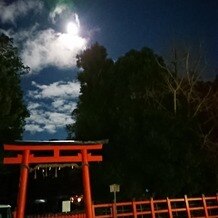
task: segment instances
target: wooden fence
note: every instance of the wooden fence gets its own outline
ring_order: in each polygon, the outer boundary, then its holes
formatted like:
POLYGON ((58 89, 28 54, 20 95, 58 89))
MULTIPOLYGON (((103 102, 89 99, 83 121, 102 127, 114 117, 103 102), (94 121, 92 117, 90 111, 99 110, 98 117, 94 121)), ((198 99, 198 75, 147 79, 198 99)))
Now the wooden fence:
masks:
POLYGON ((55 213, 51 213, 47 214, 42 214, 28 215, 27 218, 86 218, 86 214, 84 213, 59 213, 53 214, 55 213))
MULTIPOLYGON (((158 200, 152 198, 149 200, 138 201, 126 202, 111 203, 103 204, 93 204, 93 218, 119 218, 117 217, 128 218, 132 217, 135 218, 218 218, 218 195, 210 197, 202 195, 201 197, 189 198, 185 195, 184 198, 170 199, 169 198, 158 200)), ((75 214, 71 213, 60 213, 58 214, 32 215, 27 216, 27 218, 86 218, 85 213, 79 213, 75 214)))
POLYGON ((94 218, 132 217, 136 218, 218 218, 218 195, 211 197, 205 197, 203 194, 201 197, 191 198, 184 196, 184 198, 170 199, 168 198, 160 200, 154 200, 152 197, 150 200, 140 201, 124 202, 105 204, 101 204, 93 205, 93 213, 95 214, 94 218))

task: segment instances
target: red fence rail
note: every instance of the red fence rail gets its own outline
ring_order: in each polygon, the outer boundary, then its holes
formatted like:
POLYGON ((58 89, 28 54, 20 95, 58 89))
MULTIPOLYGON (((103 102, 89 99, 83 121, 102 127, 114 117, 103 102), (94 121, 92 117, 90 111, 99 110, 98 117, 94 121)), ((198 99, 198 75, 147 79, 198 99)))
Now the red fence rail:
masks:
POLYGON ((56 214, 51 213, 47 214, 28 215, 27 218, 86 218, 86 214, 84 213, 75 213, 77 214, 73 213, 58 213, 56 214))
MULTIPOLYGON (((117 217, 128 218, 132 217, 135 218, 218 218, 218 194, 215 196, 209 196, 205 197, 203 194, 201 197, 189 198, 185 195, 184 198, 171 199, 169 198, 157 200, 152 198, 149 200, 138 201, 126 202, 111 203, 103 204, 98 204, 92 205, 93 213, 93 218, 119 218, 117 217)), ((60 213, 58 214, 30 215, 26 218, 86 218, 86 213, 79 213, 75 214, 71 213, 60 213)))
POLYGON ((152 197, 150 200, 140 201, 124 202, 103 204, 99 204, 93 205, 93 213, 95 218, 111 218, 116 217, 114 218, 121 217, 123 218, 128 217, 132 217, 137 218, 135 217, 146 218, 183 218, 181 217, 188 218, 218 218, 218 195, 210 197, 205 197, 203 194, 201 197, 191 198, 184 196, 184 198, 170 199, 168 198, 160 200, 154 200, 152 197))

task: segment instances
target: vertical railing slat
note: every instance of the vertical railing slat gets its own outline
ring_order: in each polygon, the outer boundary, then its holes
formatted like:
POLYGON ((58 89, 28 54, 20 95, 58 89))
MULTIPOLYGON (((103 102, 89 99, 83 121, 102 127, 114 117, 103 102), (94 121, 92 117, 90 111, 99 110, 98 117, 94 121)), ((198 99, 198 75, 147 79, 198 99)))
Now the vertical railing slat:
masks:
POLYGON ((152 218, 155 218, 155 212, 154 205, 154 201, 152 197, 150 201, 151 209, 152 218))
POLYGON ((113 218, 117 218, 117 208, 116 203, 113 203, 112 210, 113 214, 113 218))
POLYGON ((173 216, 172 212, 170 199, 167 197, 167 204, 168 208, 169 218, 173 218, 173 216))
POLYGON ((133 213, 133 217, 136 218, 137 218, 137 211, 136 202, 134 201, 132 201, 133 213))
POLYGON ((186 195, 184 196, 186 209, 187 214, 187 218, 191 218, 191 214, 188 200, 187 196, 186 195))
POLYGON ((208 215, 207 205, 206 200, 204 195, 202 195, 202 198, 204 210, 205 214, 205 218, 206 218, 210 217, 208 215))

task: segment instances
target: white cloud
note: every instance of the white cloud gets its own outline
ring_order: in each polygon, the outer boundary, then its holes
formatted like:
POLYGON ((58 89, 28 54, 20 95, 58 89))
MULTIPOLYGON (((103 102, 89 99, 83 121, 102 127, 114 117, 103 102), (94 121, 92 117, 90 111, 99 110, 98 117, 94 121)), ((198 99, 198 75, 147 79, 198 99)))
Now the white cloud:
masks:
MULTIPOLYGON (((49 21, 48 23, 44 22, 43 26, 36 22, 30 27, 26 27, 23 29, 19 28, 15 31, 13 28, 5 30, 0 30, 5 33, 10 37, 13 38, 16 45, 19 49, 20 55, 24 64, 30 67, 31 72, 38 72, 44 68, 52 66, 62 69, 72 68, 76 66, 76 55, 86 48, 87 40, 79 35, 80 24, 78 15, 70 10, 66 5, 57 5, 55 9, 50 14, 46 14, 55 25, 57 20, 61 20, 60 24, 51 27, 49 21), (66 27, 69 22, 73 23, 78 30, 77 34, 73 34, 70 32, 65 32, 66 30, 62 28, 63 32, 57 31, 55 28, 65 23, 66 27)), ((26 14, 32 10, 37 11, 43 7, 41 1, 25 0, 19 0, 9 5, 7 5, 0 0, 0 8, 2 9, 0 14, 0 18, 2 22, 15 22, 16 17, 28 15, 28 19, 30 19, 32 15, 26 14)))
POLYGON ((1 10, 0 16, 0 20, 4 23, 15 23, 15 21, 17 18, 22 16, 23 17, 31 10, 38 10, 42 9, 43 5, 44 4, 40 1, 28 0, 22 0, 14 1, 14 2, 10 4, 6 4, 5 2, 1 0, 0 3, 0 12, 1 10))
POLYGON ((58 5, 57 4, 53 11, 49 13, 49 18, 51 19, 52 23, 56 23, 56 20, 58 16, 59 16, 64 12, 68 11, 68 9, 66 5, 62 4, 58 5))
POLYGON ((76 35, 72 35, 65 33, 61 33, 57 32, 50 28, 48 29, 32 33, 23 44, 23 48, 21 52, 21 57, 24 63, 30 67, 34 71, 39 71, 44 68, 48 66, 55 66, 59 68, 70 68, 76 66, 76 56, 81 50, 85 49, 86 45, 86 40, 83 38, 76 35))
MULTIPOLYGON (((88 40, 80 35, 80 25, 79 16, 68 7, 65 5, 57 5, 52 12, 49 13, 43 6, 43 0, 23 0, 9 1, 13 3, 6 3, 8 0, 0 0, 0 23, 11 23, 13 24, 10 29, 0 29, 5 34, 14 39, 15 46, 18 47, 18 50, 23 63, 31 68, 31 72, 38 72, 47 67, 52 66, 61 69, 72 68, 76 66, 76 55, 86 48, 88 40), (62 27, 70 21, 76 29, 76 31, 71 31, 72 29, 67 32, 62 27), (20 22, 21 25, 15 29, 17 24, 18 18, 23 18, 24 22, 20 22), (32 16, 39 12, 42 17, 32 16), (42 21, 43 17, 43 23, 37 23, 42 21)), ((76 107, 76 103, 80 90, 80 84, 77 82, 68 82, 61 81, 47 85, 44 85, 33 82, 32 84, 33 88, 27 94, 28 108, 30 112, 30 117, 26 119, 26 123, 25 130, 31 133, 44 132, 53 133, 57 132, 60 128, 64 128, 66 125, 74 122, 71 117, 71 113, 76 107)))
POLYGON ((59 108, 64 106, 65 102, 66 101, 62 99, 58 99, 52 102, 52 106, 55 108, 59 108))
POLYGON ((37 132, 43 132, 53 133, 57 132, 59 128, 64 128, 68 124, 70 124, 74 122, 71 117, 71 113, 76 107, 76 100, 79 95, 80 86, 78 82, 66 82, 61 81, 46 85, 41 85, 35 82, 31 82, 35 90, 29 91, 27 96, 30 100, 28 106, 30 113, 30 117, 26 119, 26 123, 25 130, 33 134, 37 132))
MULTIPOLYGON (((60 110, 59 112, 52 111, 46 111, 46 113, 43 109, 40 109, 36 110, 30 111, 30 117, 26 119, 26 123, 25 130, 31 132, 32 134, 36 132, 43 132, 53 133, 57 132, 59 128, 63 128, 66 127, 67 124, 69 124, 73 123, 73 121, 70 115, 70 111, 64 111, 60 110)), ((69 108, 72 110, 71 112, 76 108, 69 108)))
MULTIPOLYGON (((59 81, 48 85, 42 85, 35 83, 37 82, 32 82, 32 85, 38 90, 30 91, 29 92, 29 96, 40 99, 45 98, 63 97, 64 98, 75 98, 79 96, 80 88, 80 83, 75 81, 73 82, 69 82, 59 81)), ((63 102, 63 99, 62 100, 63 102)))
POLYGON ((32 124, 28 124, 25 126, 26 130, 27 130, 32 133, 39 132, 43 132, 43 128, 40 127, 40 125, 32 124))
POLYGON ((40 107, 40 104, 38 103, 30 102, 30 104, 28 106, 28 110, 32 110, 40 107))

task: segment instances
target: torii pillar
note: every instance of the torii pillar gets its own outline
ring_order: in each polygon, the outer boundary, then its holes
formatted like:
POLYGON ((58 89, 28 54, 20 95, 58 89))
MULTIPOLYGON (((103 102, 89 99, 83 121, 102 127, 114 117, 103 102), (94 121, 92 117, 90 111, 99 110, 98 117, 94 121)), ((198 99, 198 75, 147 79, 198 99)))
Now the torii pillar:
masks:
POLYGON ((17 201, 17 205, 16 218, 24 218, 25 214, 26 201, 27 189, 29 166, 29 164, 50 163, 70 163, 81 162, 82 164, 83 185, 85 202, 86 218, 93 218, 92 203, 91 191, 89 171, 89 162, 98 161, 102 161, 102 155, 91 155, 91 153, 87 153, 91 150, 98 150, 102 149, 102 145, 107 141, 87 141, 85 142, 81 141, 76 141, 68 140, 66 141, 17 141, 8 144, 4 144, 4 150, 7 151, 18 153, 16 157, 4 157, 4 164, 20 164, 21 166, 19 186, 17 201), (61 151, 76 151, 78 155, 65 155, 61 154, 61 151), (49 156, 37 156, 39 152, 43 152, 48 151, 53 154, 49 156))

